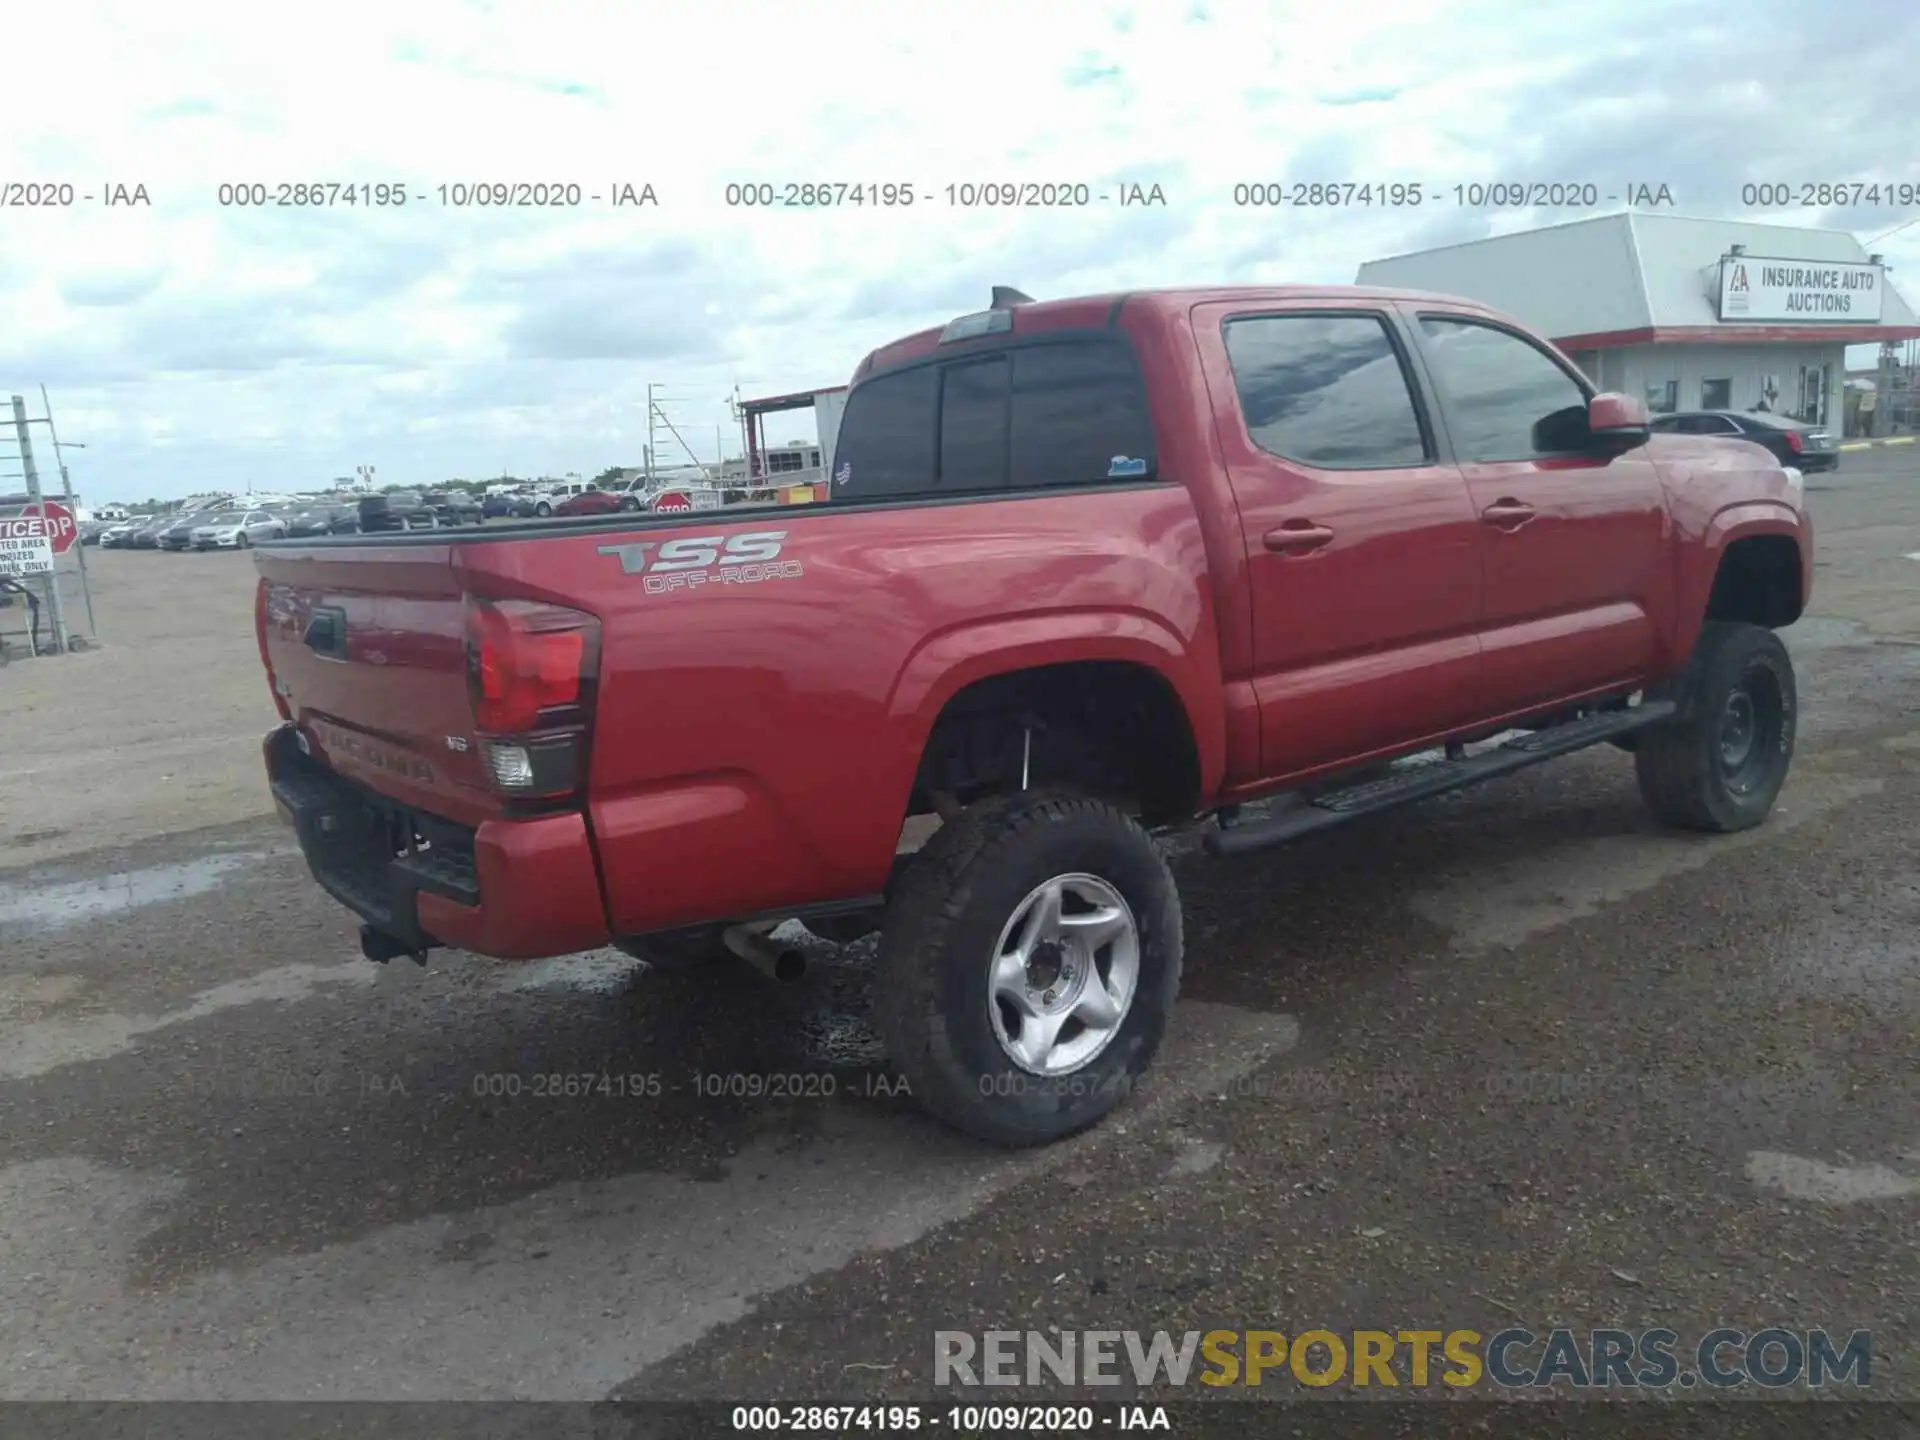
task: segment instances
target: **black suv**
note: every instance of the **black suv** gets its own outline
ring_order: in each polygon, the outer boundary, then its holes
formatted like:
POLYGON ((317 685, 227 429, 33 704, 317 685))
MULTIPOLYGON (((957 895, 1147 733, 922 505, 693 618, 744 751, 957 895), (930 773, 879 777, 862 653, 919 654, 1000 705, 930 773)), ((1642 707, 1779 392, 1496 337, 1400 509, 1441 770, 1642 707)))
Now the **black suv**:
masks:
POLYGON ((387 494, 363 496, 358 503, 358 527, 361 533, 377 533, 435 527, 438 521, 435 511, 418 492, 398 491, 387 494))
POLYGON ((441 525, 483 524, 484 512, 482 504, 465 490, 450 489, 441 491, 429 491, 422 495, 421 502, 433 511, 441 525))
POLYGON ((357 527, 358 507, 347 503, 329 502, 311 506, 287 516, 287 533, 289 537, 306 537, 353 532, 357 527))

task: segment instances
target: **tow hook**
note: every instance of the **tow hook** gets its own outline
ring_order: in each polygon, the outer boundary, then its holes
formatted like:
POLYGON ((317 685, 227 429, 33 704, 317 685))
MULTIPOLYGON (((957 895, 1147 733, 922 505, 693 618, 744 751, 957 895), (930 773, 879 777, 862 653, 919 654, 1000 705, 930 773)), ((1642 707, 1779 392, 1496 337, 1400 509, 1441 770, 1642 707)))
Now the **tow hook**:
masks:
POLYGON ((410 958, 423 968, 427 963, 427 952, 425 948, 416 949, 404 941, 370 925, 363 924, 360 928, 360 943, 363 956, 368 960, 383 964, 401 955, 410 958))

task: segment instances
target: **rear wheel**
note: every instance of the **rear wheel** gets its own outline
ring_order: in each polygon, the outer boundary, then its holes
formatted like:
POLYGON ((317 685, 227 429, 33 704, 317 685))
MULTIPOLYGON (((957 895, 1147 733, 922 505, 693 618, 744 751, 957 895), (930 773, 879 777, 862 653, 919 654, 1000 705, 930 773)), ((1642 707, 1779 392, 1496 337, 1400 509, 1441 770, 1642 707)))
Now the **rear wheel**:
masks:
POLYGON ((889 904, 881 939, 878 1020, 892 1060, 928 1113, 978 1138, 1011 1147, 1047 1143, 1093 1125, 1124 1099, 1158 1050, 1178 987, 1183 956, 1178 894, 1166 862, 1145 832, 1123 812, 1096 799, 1028 793, 980 801, 938 831, 907 869, 889 904))
POLYGON ((1756 625, 1713 622, 1704 627, 1688 670, 1671 688, 1681 708, 1673 719, 1642 732, 1634 755, 1641 792, 1655 815, 1665 824, 1696 831, 1729 832, 1755 827, 1768 816, 1791 766, 1797 715, 1797 694, 1791 661, 1784 645, 1772 631, 1756 625))

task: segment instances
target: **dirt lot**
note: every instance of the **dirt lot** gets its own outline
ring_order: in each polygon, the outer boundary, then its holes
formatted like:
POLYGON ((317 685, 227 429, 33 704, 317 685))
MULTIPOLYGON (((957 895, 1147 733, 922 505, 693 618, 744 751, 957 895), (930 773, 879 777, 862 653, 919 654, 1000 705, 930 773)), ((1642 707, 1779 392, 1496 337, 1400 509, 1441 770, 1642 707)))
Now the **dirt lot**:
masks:
POLYGON ((258 743, 277 719, 253 639, 254 568, 249 554, 88 551, 101 649, 53 659, 16 661, 0 673, 0 869, 142 839, 257 817, 272 809, 261 778, 258 743))
POLYGON ((1820 546, 1814 614, 1788 632, 1803 698, 1796 769, 1768 826, 1719 840, 1660 833, 1647 819, 1625 757, 1604 748, 1290 849, 1227 862, 1176 860, 1189 926, 1186 988, 1154 1086, 1087 1138, 1032 1155, 982 1151, 873 1090, 863 951, 822 948, 806 985, 654 974, 610 951, 515 966, 444 952, 425 970, 358 959, 352 918, 318 891, 267 809, 256 744, 274 716, 253 645, 246 557, 104 553, 95 560, 103 650, 0 670, 0 1398, 924 1398, 938 1329, 1530 1328, 1871 1329, 1877 1398, 1920 1398, 1920 898, 1912 845, 1920 798, 1920 560, 1920 455, 1865 453, 1810 487, 1820 546), (702 1076, 831 1075, 832 1093, 774 1100, 712 1095, 702 1076), (556 1099, 533 1086, 547 1075, 657 1077, 657 1089, 556 1099))

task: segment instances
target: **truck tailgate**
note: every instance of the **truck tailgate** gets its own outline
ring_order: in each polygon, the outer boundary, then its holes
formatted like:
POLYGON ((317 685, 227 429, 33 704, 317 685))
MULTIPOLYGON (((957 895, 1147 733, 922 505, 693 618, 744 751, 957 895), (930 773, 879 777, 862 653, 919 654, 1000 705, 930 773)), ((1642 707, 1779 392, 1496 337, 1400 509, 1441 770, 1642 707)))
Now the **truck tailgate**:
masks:
POLYGON ((393 798, 471 826, 500 813, 475 742, 466 675, 463 588, 450 545, 315 547, 255 553, 264 593, 264 645, 276 686, 316 753, 338 772, 393 798))

